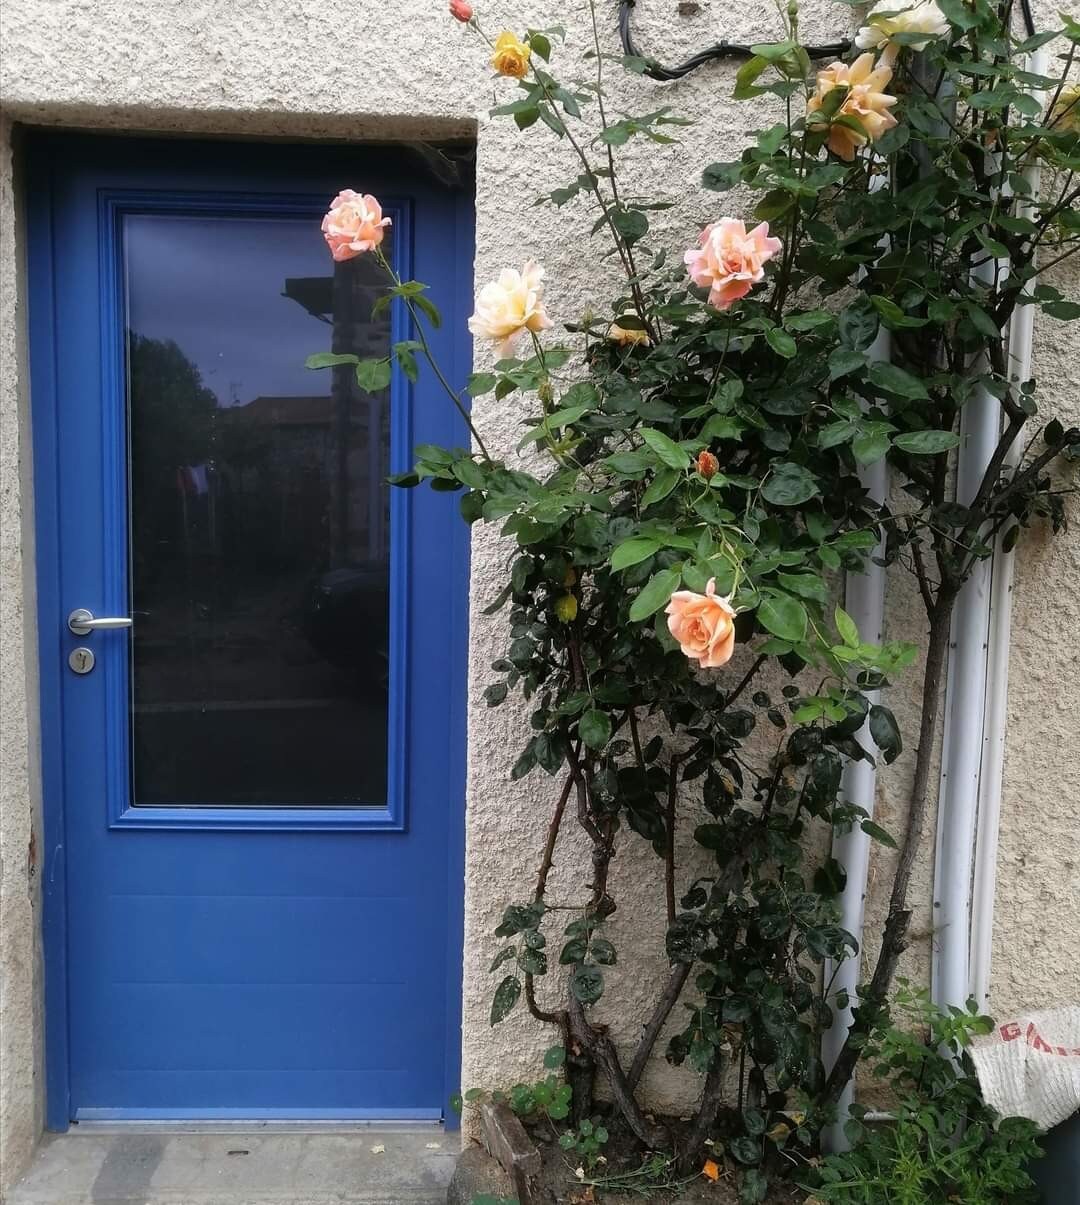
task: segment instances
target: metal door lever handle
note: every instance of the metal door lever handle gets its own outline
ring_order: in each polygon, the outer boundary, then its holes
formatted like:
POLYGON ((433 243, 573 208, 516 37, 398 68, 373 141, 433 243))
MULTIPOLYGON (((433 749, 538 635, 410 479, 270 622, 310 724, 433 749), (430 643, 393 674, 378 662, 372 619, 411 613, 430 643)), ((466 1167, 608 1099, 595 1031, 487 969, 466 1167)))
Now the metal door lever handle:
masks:
POLYGON ((128 628, 133 627, 133 620, 129 617, 94 617, 92 612, 84 608, 79 608, 72 611, 68 616, 67 625, 72 634, 80 636, 85 636, 96 630, 104 630, 128 628))

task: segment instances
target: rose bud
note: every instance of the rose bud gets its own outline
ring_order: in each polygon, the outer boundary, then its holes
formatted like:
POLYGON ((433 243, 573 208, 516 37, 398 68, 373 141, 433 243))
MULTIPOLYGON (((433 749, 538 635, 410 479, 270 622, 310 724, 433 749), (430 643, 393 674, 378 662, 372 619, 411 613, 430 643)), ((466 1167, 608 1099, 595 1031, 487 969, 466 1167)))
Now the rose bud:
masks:
POLYGON ((701 476, 707 480, 716 475, 720 467, 718 459, 713 453, 707 450, 703 450, 699 454, 696 461, 697 469, 701 476))

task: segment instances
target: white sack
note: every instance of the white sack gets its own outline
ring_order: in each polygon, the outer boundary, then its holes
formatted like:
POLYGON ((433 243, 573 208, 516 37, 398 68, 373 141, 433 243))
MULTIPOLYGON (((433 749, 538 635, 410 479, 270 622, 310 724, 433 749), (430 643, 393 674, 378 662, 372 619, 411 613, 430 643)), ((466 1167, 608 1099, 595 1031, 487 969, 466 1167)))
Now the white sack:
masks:
POLYGON ((1080 1111, 1080 1006, 1071 1005, 1052 1009, 1027 1012, 996 1026, 994 1033, 973 1039, 970 1050, 984 1098, 1001 1116, 1022 1116, 1033 1121, 1045 1131, 1080 1111))

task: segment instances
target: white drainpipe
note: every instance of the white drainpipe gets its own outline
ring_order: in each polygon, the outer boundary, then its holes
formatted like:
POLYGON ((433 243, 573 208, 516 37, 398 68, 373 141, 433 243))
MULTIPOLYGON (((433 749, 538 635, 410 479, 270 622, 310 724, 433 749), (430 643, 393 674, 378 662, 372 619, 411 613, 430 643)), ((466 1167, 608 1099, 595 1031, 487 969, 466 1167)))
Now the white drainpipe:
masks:
MULTIPOLYGON (((962 1005, 967 997, 972 867, 982 755, 990 618, 991 561, 983 559, 975 564, 958 597, 953 615, 948 663, 934 871, 931 989, 935 1003, 962 1005)), ((967 506, 972 500, 1000 436, 1000 402, 981 388, 964 405, 960 429, 961 443, 956 476, 956 502, 967 506)), ((991 259, 977 267, 974 274, 992 284, 1001 266, 991 259)))
MULTIPOLYGON (((865 904, 871 841, 858 825, 833 839, 832 854, 846 870, 846 883, 840 898, 840 925, 859 941, 859 952, 838 965, 830 960, 825 967, 825 982, 832 984, 832 993, 845 991, 849 1001, 844 1008, 834 1008, 834 1022, 823 1036, 822 1055, 827 1073, 835 1063, 853 1020, 852 1014, 860 974, 865 904)), ((871 553, 864 573, 848 575, 845 585, 845 609, 855 622, 863 641, 878 644, 882 643, 884 623, 885 569, 872 560, 883 556, 882 540, 871 553)), ((860 759, 845 762, 840 790, 843 799, 856 804, 873 816, 876 785, 876 763, 860 759)), ((836 1151, 849 1147, 842 1129, 854 1096, 854 1080, 848 1082, 837 1104, 837 1121, 823 1133, 825 1149, 836 1151)), ((869 497, 879 504, 884 501, 888 487, 887 465, 884 458, 858 473, 869 497)), ((873 359, 889 360, 891 350, 889 333, 882 327, 868 353, 873 359)), ((875 748, 866 722, 856 738, 869 752, 875 748)), ((877 691, 866 693, 871 704, 878 701, 877 691)))
MULTIPOLYGON (((988 1008, 994 906, 1007 709, 1014 556, 1002 550, 1003 531, 995 548, 992 570, 983 738, 983 764, 979 782, 972 889, 968 990, 982 1009, 988 1008)), ((1035 306, 1018 307, 1011 320, 1009 336, 1009 374, 1017 384, 1030 379, 1035 306)), ((1035 158, 1024 171, 1031 197, 1038 197, 1040 187, 1040 162, 1035 158)), ((1042 75, 1046 69, 1046 53, 1041 47, 1030 56, 1029 71, 1042 75)), ((1017 440, 1006 459, 1006 473, 1017 465, 1021 449, 1017 440)), ((1018 208, 1018 216, 1032 217, 1035 207, 1027 205, 1018 208)), ((1036 97, 1042 103, 1043 95, 1037 92, 1036 97)))

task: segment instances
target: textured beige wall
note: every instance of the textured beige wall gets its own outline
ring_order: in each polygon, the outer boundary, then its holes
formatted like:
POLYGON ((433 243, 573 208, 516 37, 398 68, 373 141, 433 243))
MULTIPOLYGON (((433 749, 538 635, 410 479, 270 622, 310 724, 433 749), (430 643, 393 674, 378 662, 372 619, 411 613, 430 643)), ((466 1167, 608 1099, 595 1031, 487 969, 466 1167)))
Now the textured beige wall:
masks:
POLYGON ((35 671, 27 655, 33 647, 33 610, 32 549, 29 543, 29 432, 25 417, 25 351, 21 337, 20 275, 16 253, 16 206, 12 186, 9 121, 0 113, 0 584, 0 854, 0 1192, 9 1174, 23 1163, 41 1127, 40 939, 38 905, 37 780, 29 714, 36 707, 35 671))
MULTIPOLYGON (((0 14, 0 98, 13 120, 87 127, 342 139, 412 139, 478 132, 477 277, 482 282, 504 265, 535 255, 548 267, 550 310, 562 321, 604 301, 600 265, 576 203, 559 212, 532 208, 532 198, 577 173, 563 146, 542 126, 523 137, 482 114, 513 89, 493 82, 477 43, 445 17, 441 0, 254 0, 241 4, 155 0, 135 7, 121 0, 4 0, 0 14)), ((1077 547, 1062 541, 1026 553, 1017 579, 1017 623, 995 973, 1003 1004, 1080 996, 1080 940, 1069 899, 1080 857, 1080 779, 1071 761, 1070 723, 1078 699, 1071 676, 1080 629, 1077 547), (1053 698, 1050 733, 1032 705, 1053 698)), ((547 1037, 518 1015, 493 1031, 487 1025, 493 928, 505 900, 522 895, 535 867, 552 783, 539 775, 512 786, 506 774, 522 738, 513 706, 488 713, 479 697, 502 645, 503 620, 479 614, 498 588, 504 556, 489 533, 480 533, 474 546, 463 1084, 509 1083, 528 1070, 547 1037)), ((0 1126, 9 1149, 4 1174, 11 1177, 36 1123, 31 1087, 36 1061, 33 895, 26 869, 32 790, 28 780, 20 583, 31 575, 29 549, 20 546, 18 475, 20 440, 15 342, 20 320, 13 285, 10 188, 5 188, 0 329, 4 548, 4 779, 2 805, 5 909, 0 946, 6 981, 0 1016, 5 1065, 0 1087, 0 1126)), ((614 107, 637 111, 668 103, 697 122, 668 150, 635 143, 622 154, 635 185, 677 204, 654 219, 655 237, 677 250, 699 224, 733 203, 697 188, 703 163, 734 156, 763 117, 760 107, 730 100, 734 64, 727 62, 667 86, 613 72, 614 107)), ((611 993, 643 1010, 664 967, 656 862, 634 837, 625 837, 614 867, 614 887, 623 907, 613 926, 625 962, 612 976, 611 993)), ((704 0, 697 15, 680 16, 676 0, 640 0, 633 19, 642 50, 671 62, 719 37, 751 42, 776 36, 777 18, 769 0, 739 6, 704 0)), ((485 26, 566 24, 570 43, 557 62, 561 75, 593 72, 579 57, 587 45, 587 9, 581 1, 480 2, 485 26)), ((1040 331, 1039 364, 1063 403, 1074 406, 1080 354, 1058 326, 1040 331)), ((833 40, 852 22, 850 9, 831 0, 811 0, 801 20, 809 40, 833 40)), ((572 833, 560 851, 552 896, 579 900, 586 874, 572 833)), ((519 403, 488 399, 478 409, 478 421, 498 444, 513 446, 519 403)), ((890 634, 918 638, 923 626, 913 598, 894 589, 889 603, 890 634)), ((661 1106, 684 1100, 689 1084, 660 1063, 650 1076, 654 1101, 661 1106)), ((923 903, 912 965, 918 971, 928 951, 929 858, 915 889, 923 903)), ((898 823, 906 759, 879 789, 879 804, 887 822, 898 823)), ((605 50, 616 52, 613 2, 599 0, 605 50)), ((888 867, 881 858, 875 864, 873 914, 888 867)), ((916 722, 910 700, 899 707, 908 732, 916 722)), ((617 1037, 633 1037, 633 1016, 617 1037)))

